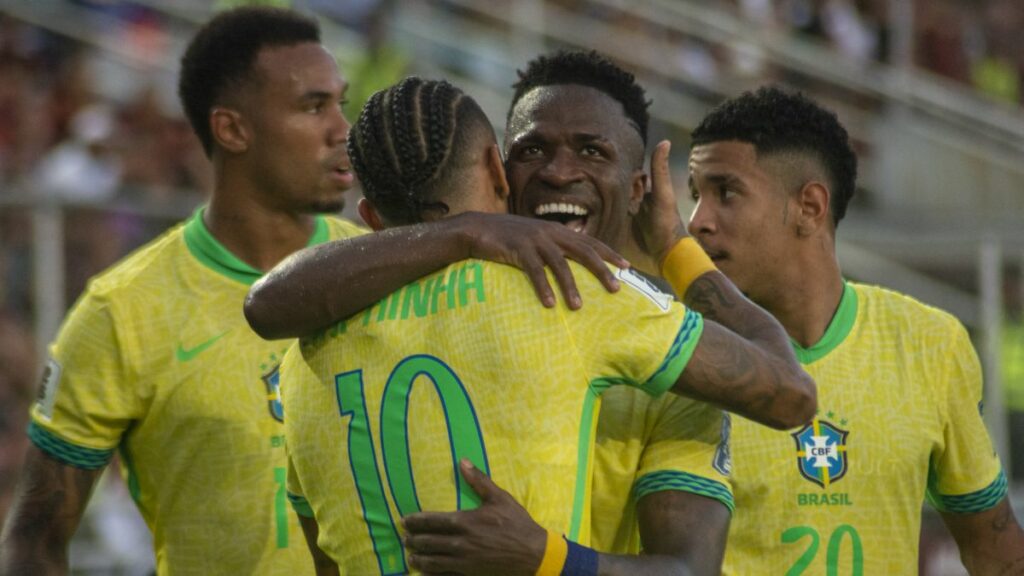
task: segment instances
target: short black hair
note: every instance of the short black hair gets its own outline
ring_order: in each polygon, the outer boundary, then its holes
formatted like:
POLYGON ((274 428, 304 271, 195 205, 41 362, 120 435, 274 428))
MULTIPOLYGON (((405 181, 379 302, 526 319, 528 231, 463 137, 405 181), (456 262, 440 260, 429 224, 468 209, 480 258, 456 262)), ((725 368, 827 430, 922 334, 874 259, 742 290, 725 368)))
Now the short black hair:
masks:
POLYGON ((214 17, 197 32, 182 58, 178 92, 185 112, 207 155, 212 155, 213 139, 209 123, 209 113, 227 91, 252 77, 253 65, 260 50, 266 47, 288 46, 308 42, 320 43, 319 24, 313 19, 291 10, 261 6, 239 8, 223 12, 214 17))
POLYGON ((473 99, 444 80, 427 80, 412 75, 389 88, 377 92, 370 97, 353 127, 348 140, 349 157, 362 185, 364 194, 390 224, 408 224, 423 221, 423 210, 449 210, 446 202, 455 194, 468 193, 458 180, 467 164, 474 145, 480 141, 480 134, 489 133, 493 140, 493 130, 484 112, 473 99))
POLYGON ((776 86, 767 86, 721 103, 706 116, 692 133, 692 147, 716 142, 734 140, 752 144, 759 157, 777 153, 796 153, 816 159, 831 178, 831 207, 833 222, 836 226, 843 217, 856 188, 857 158, 852 149, 847 131, 840 123, 835 113, 822 107, 800 92, 790 92, 776 86))
POLYGON ((634 124, 646 147, 649 118, 648 108, 651 102, 647 100, 645 90, 637 83, 634 75, 624 70, 596 51, 563 51, 548 55, 542 55, 529 62, 525 71, 517 71, 519 80, 512 86, 515 91, 506 119, 506 126, 510 120, 515 106, 524 95, 536 87, 572 84, 587 86, 601 91, 620 103, 623 107, 626 117, 634 124))

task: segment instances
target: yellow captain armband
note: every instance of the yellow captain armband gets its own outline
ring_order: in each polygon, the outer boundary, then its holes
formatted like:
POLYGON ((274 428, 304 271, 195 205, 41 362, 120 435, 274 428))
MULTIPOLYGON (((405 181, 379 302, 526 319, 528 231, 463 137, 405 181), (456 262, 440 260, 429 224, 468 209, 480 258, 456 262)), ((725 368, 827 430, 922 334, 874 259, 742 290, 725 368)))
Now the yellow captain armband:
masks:
POLYGON ((694 280, 705 273, 717 269, 714 264, 697 242, 692 237, 688 236, 679 241, 671 248, 661 264, 662 275, 671 285, 676 295, 680 298, 685 297, 686 292, 694 280))
POLYGON ((562 572, 566 559, 568 551, 568 545, 565 539, 561 535, 549 530, 547 533, 547 541, 545 547, 544 555, 541 563, 534 576, 559 576, 562 572))

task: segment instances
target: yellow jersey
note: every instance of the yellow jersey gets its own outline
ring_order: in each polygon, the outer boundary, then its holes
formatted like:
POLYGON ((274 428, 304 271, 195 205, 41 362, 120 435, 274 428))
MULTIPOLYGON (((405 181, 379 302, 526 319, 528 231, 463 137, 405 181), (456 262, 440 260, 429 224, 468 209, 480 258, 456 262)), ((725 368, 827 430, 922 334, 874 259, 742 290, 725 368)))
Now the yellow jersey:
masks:
POLYGON ((886 289, 847 282, 838 310, 820 342, 807 350, 796 345, 797 356, 818 386, 819 413, 810 424, 792 431, 775 431, 734 415, 733 420, 733 486, 736 502, 724 564, 724 574, 916 574, 921 514, 926 497, 941 510, 964 514, 989 509, 1006 495, 1006 480, 981 417, 982 381, 979 363, 965 330, 953 316, 886 289))
POLYGON ((603 390, 621 383, 658 396, 677 381, 702 333, 704 320, 629 271, 617 270, 623 289, 611 295, 586 270, 572 263, 585 307, 573 313, 562 305, 550 310, 538 305, 530 282, 518 269, 469 259, 411 284, 358 315, 292 348, 282 367, 289 463, 289 493, 297 512, 315 517, 320 528, 319 545, 347 574, 400 574, 408 571, 398 531, 400 517, 422 510, 446 511, 475 508, 479 500, 457 472, 459 459, 468 458, 517 499, 539 524, 584 544, 589 543, 593 441, 603 390))
MULTIPOLYGON (((87 469, 103 468, 117 450, 129 489, 152 532, 159 574, 313 574, 313 565, 296 518, 286 509, 286 471, 278 367, 291 341, 265 341, 249 329, 241 308, 247 291, 262 274, 235 257, 207 231, 199 210, 188 221, 175 227, 93 279, 66 319, 50 351, 39 398, 32 411, 29 435, 37 447, 64 464, 87 469)), ((364 230, 342 219, 318 217, 310 244, 361 234, 364 230)))

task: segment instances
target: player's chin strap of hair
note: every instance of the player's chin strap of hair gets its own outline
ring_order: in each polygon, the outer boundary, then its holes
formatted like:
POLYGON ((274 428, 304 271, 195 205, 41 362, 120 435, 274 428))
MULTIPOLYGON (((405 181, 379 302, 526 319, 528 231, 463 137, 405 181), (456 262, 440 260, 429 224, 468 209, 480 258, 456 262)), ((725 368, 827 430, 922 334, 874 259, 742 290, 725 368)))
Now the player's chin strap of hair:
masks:
POLYGON ((540 565, 535 574, 537 576, 598 576, 598 554, 595 550, 579 545, 552 531, 548 531, 544 555, 540 565))
POLYGON ((662 275, 671 285, 679 298, 684 298, 687 290, 696 279, 707 272, 717 269, 712 261, 696 241, 692 237, 688 236, 678 241, 668 252, 661 264, 662 275))

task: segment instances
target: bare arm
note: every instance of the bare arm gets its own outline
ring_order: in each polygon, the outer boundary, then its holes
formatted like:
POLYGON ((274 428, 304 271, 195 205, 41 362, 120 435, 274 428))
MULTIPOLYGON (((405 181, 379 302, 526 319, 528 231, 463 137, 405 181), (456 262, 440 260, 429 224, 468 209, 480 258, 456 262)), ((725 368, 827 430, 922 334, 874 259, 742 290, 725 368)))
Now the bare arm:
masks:
POLYGON ((773 428, 786 429, 805 423, 812 418, 816 409, 816 387, 811 377, 804 372, 790 347, 787 335, 777 321, 762 309, 749 301, 720 272, 711 272, 703 275, 692 284, 686 295, 686 304, 704 315, 705 325, 701 339, 676 385, 673 392, 708 402, 773 428))
MULTIPOLYGON (((527 511, 508 494, 466 461, 459 464, 462 474, 481 497, 482 504, 477 510, 457 512, 423 512, 404 517, 405 543, 412 566, 428 574, 449 573, 500 575, 533 575, 541 563, 545 549, 546 531, 534 522, 527 511)), ((598 572, 603 576, 667 575, 690 574, 719 574, 729 519, 728 509, 717 501, 688 493, 671 491, 654 493, 644 497, 638 506, 643 541, 648 553, 640 556, 598 555, 598 572)))
POLYGON ((971 575, 1024 576, 1024 532, 1015 517, 1008 498, 1004 497, 995 507, 985 511, 971 514, 941 513, 944 522, 957 542, 963 564, 971 575))
POLYGON ((466 213, 439 221, 395 228, 359 237, 331 242, 305 249, 287 258, 253 286, 247 296, 244 309, 247 320, 257 333, 267 339, 303 336, 357 313, 410 282, 460 260, 478 258, 512 265, 525 270, 544 306, 554 306, 555 298, 546 276, 545 266, 551 269, 570 307, 578 309, 582 302, 565 258, 570 258, 584 265, 612 292, 619 286, 604 261, 626 268, 629 262, 597 240, 572 231, 558 224, 508 215, 466 213))
POLYGON ((337 566, 329 556, 320 549, 317 543, 319 532, 318 524, 314 518, 299 515, 298 518, 304 534, 307 545, 312 555, 317 576, 339 576, 340 572, 337 566))
POLYGON ((81 519, 92 489, 102 470, 85 470, 65 465, 49 457, 34 446, 30 446, 17 490, 17 495, 6 522, 0 542, 0 574, 62 575, 68 572, 67 550, 69 542, 81 519))

